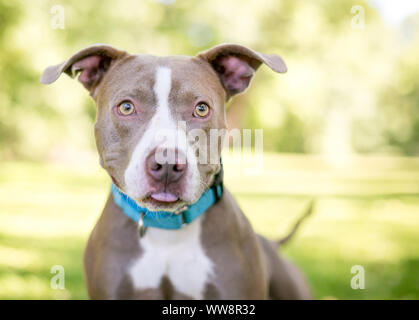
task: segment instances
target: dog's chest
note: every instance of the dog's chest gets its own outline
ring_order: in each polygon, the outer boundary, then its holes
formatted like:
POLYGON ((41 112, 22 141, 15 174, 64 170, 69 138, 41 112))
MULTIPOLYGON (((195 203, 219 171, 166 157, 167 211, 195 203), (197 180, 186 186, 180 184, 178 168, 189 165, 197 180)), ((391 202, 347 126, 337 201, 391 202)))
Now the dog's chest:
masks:
POLYGON ((213 270, 212 262, 206 254, 201 242, 201 218, 186 226, 179 230, 166 230, 153 228, 149 228, 143 238, 140 239, 140 245, 142 249, 142 255, 134 262, 129 271, 135 290, 156 289, 160 287, 163 278, 168 278, 175 290, 183 294, 196 299, 202 299, 206 285, 212 276, 213 270))

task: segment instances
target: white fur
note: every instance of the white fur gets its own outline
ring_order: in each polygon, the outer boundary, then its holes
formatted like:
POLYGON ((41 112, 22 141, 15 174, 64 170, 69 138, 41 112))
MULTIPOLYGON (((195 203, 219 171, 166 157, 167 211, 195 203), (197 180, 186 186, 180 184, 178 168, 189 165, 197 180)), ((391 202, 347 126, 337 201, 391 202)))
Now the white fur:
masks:
POLYGON ((156 69, 155 84, 153 89, 157 99, 156 111, 148 125, 143 135, 136 146, 124 174, 126 193, 134 199, 138 199, 144 197, 148 191, 147 189, 145 173, 145 161, 150 152, 159 146, 163 145, 167 146, 171 143, 181 150, 186 154, 188 164, 188 168, 185 179, 186 184, 185 189, 186 191, 183 197, 186 201, 196 201, 197 196, 195 190, 198 190, 200 177, 193 150, 188 147, 187 143, 177 143, 176 139, 171 139, 167 141, 167 137, 176 137, 176 133, 181 136, 180 141, 185 141, 186 133, 183 129, 179 130, 176 122, 171 115, 169 101, 169 96, 171 89, 171 68, 161 66, 156 69))
POLYGON ((143 289, 158 288, 163 276, 167 276, 174 287, 176 291, 184 294, 196 299, 202 299, 206 285, 213 273, 213 262, 206 256, 200 240, 201 232, 201 218, 197 218, 192 224, 184 226, 181 230, 168 230, 149 228, 144 237, 140 239, 140 245, 144 251, 138 260, 134 262, 129 271, 131 277, 135 288, 139 290, 143 289))
MULTIPOLYGON (((197 299, 202 299, 206 284, 213 273, 213 266, 211 260, 206 256, 200 240, 201 234, 201 217, 179 230, 168 230, 149 228, 144 237, 139 240, 144 253, 134 262, 129 271, 136 289, 158 288, 163 276, 167 276, 174 287, 176 291, 197 299)), ((168 148, 167 141, 158 139, 162 131, 172 130, 171 137, 178 135, 178 139, 176 146, 186 154, 188 165, 185 181, 185 193, 182 197, 187 201, 197 201, 200 177, 194 152, 186 143, 179 143, 179 141, 186 141, 186 128, 179 128, 171 113, 169 102, 169 96, 171 89, 171 70, 166 67, 157 67, 156 72, 154 90, 157 102, 156 111, 145 131, 135 148, 125 172, 125 192, 134 199, 142 198, 148 192, 145 174, 145 160, 151 151, 164 144, 168 148)))

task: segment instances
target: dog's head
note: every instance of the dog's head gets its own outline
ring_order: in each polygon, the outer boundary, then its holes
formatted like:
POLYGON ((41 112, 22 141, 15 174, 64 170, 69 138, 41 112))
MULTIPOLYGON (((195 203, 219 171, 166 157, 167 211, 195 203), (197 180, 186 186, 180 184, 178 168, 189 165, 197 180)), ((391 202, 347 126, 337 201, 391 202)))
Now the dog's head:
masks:
POLYGON ((80 51, 61 64, 47 68, 40 79, 43 84, 53 83, 63 72, 73 77, 79 74, 78 79, 90 93, 97 105, 97 117, 95 127, 96 142, 102 166, 106 169, 117 187, 136 201, 140 205, 152 210, 175 211, 186 204, 194 203, 211 184, 215 175, 220 169, 220 159, 222 135, 226 126, 225 102, 235 95, 244 91, 248 86, 255 72, 263 62, 276 72, 286 72, 286 65, 279 56, 262 54, 242 46, 231 44, 223 44, 199 54, 195 57, 181 56, 159 57, 148 55, 133 55, 106 45, 94 45, 80 51))

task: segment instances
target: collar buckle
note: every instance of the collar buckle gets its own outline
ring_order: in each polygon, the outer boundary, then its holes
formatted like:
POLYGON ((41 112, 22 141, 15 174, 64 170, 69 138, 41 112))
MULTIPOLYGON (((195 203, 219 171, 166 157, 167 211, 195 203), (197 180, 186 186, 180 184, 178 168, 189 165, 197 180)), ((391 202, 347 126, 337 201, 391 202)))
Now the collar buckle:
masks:
POLYGON ((145 234, 147 230, 147 228, 144 224, 144 212, 141 212, 140 215, 138 223, 138 230, 140 238, 142 238, 145 234))

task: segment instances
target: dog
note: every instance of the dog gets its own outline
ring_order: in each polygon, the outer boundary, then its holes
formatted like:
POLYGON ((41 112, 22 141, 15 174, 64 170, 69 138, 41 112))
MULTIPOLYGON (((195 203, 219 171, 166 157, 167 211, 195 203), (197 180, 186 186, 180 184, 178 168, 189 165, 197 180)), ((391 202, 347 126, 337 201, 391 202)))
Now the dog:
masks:
POLYGON ((95 126, 95 137, 101 165, 112 179, 112 187, 103 211, 89 238, 84 257, 86 283, 89 297, 93 299, 311 299, 310 290, 302 275, 293 264, 277 254, 277 245, 254 233, 249 222, 228 190, 223 187, 221 147, 217 146, 211 157, 217 161, 198 161, 197 148, 208 148, 211 142, 205 138, 178 144, 168 143, 170 136, 185 137, 189 131, 196 130, 209 137, 211 130, 222 130, 226 128, 226 116, 225 103, 231 98, 247 89, 256 70, 263 64, 278 73, 286 72, 287 68, 281 56, 264 54, 234 43, 218 45, 193 57, 187 56, 158 57, 144 54, 134 55, 107 45, 97 44, 81 50, 59 65, 48 67, 41 76, 41 83, 49 84, 57 80, 63 72, 75 78, 87 89, 97 105, 97 116, 95 126), (159 136, 161 130, 170 132, 159 136))

